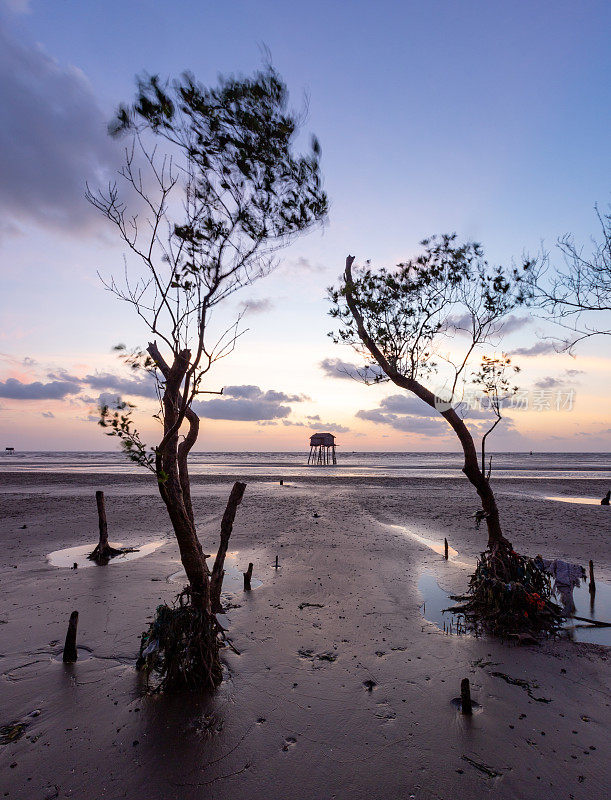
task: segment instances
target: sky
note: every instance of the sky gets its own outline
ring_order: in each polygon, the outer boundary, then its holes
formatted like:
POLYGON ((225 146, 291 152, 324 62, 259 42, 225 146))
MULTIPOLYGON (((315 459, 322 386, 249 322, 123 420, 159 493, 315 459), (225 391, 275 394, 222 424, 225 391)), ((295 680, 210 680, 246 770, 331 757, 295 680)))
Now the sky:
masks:
MULTIPOLYGON (((307 450, 308 436, 317 430, 336 431, 341 450, 450 451, 459 449, 447 426, 389 384, 367 387, 347 377, 341 366, 357 362, 351 349, 332 344, 325 288, 336 281, 348 252, 377 266, 393 266, 418 252, 418 242, 430 234, 449 232, 481 242, 491 262, 508 265, 545 247, 554 263, 556 239, 568 232, 586 245, 597 231, 594 204, 606 210, 611 202, 608 132, 611 128, 610 47, 611 6, 606 2, 451 0, 310 3, 173 1, 0 0, 0 432, 0 445, 23 450, 103 450, 117 447, 96 424, 98 402, 117 395, 133 401, 144 438, 153 443, 157 434, 150 385, 125 371, 111 349, 116 343, 144 346, 148 334, 130 308, 106 291, 100 277, 122 274, 124 250, 106 221, 84 200, 85 185, 105 186, 121 164, 121 145, 107 136, 106 126, 118 104, 133 99, 136 75, 148 72, 171 78, 188 68, 203 84, 215 84, 218 74, 250 73, 260 67, 267 51, 289 88, 293 107, 307 111, 302 140, 313 131, 322 145, 322 169, 331 204, 328 224, 284 249, 276 272, 228 300, 217 322, 230 322, 247 303, 246 332, 232 356, 216 365, 206 388, 225 391, 222 398, 202 399, 199 450, 307 450)), ((548 337, 558 331, 525 310, 513 317, 500 344, 521 366, 522 407, 511 409, 493 436, 492 450, 611 451, 611 361, 607 336, 580 343, 573 356, 556 352, 548 337)))

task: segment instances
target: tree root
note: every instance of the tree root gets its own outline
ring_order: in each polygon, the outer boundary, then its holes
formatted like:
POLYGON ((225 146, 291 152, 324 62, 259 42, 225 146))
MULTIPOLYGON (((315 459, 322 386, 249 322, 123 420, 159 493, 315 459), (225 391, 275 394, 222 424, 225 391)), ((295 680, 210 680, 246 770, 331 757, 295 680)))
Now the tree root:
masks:
POLYGON ((87 556, 88 559, 93 561, 99 565, 107 565, 112 558, 126 553, 137 552, 138 548, 114 548, 107 544, 104 545, 98 544, 92 553, 87 556))
POLYGON ((148 681, 152 676, 156 684, 151 689, 156 692, 183 689, 212 691, 222 682, 222 669, 219 652, 221 645, 222 628, 214 615, 199 607, 198 603, 194 603, 192 591, 187 586, 177 597, 173 607, 164 604, 157 607, 155 618, 147 630, 142 635, 139 656, 135 668, 145 673, 148 681))
POLYGON ((471 577, 467 596, 456 599, 467 601, 451 610, 464 614, 468 624, 473 630, 503 637, 519 634, 528 634, 534 637, 544 637, 557 633, 565 618, 563 610, 553 599, 550 576, 546 574, 538 561, 516 553, 508 542, 504 541, 482 553, 474 573, 471 577))

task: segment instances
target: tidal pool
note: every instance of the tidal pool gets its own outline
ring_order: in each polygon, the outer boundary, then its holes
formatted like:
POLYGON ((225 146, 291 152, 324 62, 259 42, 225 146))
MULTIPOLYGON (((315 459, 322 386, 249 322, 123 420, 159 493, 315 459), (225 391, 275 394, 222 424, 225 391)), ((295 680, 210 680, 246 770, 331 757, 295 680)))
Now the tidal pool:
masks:
MULTIPOLYGON (((235 592, 239 591, 243 591, 243 571, 238 567, 237 560, 238 553, 235 551, 226 553, 224 568, 225 572, 223 580, 223 591, 235 592)), ((166 580, 168 583, 181 582, 187 582, 186 574, 183 567, 167 577, 166 580)), ((262 581, 255 577, 254 571, 251 580, 251 589, 256 589, 263 585, 262 581)), ((212 555, 208 560, 209 567, 211 570, 216 555, 212 555)), ((249 565, 245 564, 245 568, 249 565)))
MULTIPOLYGON (((95 562, 91 561, 88 557, 94 549, 97 542, 86 544, 51 552, 45 557, 51 566, 63 568, 73 568, 74 564, 80 569, 98 566, 95 562)), ((135 549, 131 552, 123 553, 110 559, 107 566, 117 565, 143 557, 153 552, 165 544, 167 540, 158 540, 138 545, 128 545, 135 549)), ((123 543, 109 542, 110 546, 116 548, 126 547, 123 543)))

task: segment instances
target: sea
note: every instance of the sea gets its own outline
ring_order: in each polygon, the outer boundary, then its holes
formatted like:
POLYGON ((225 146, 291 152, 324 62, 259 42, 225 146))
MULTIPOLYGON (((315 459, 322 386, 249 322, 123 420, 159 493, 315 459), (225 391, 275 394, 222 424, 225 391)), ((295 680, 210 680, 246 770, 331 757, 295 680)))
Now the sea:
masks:
MULTIPOLYGON (((192 452, 189 459, 191 475, 235 475, 280 478, 289 476, 293 478, 324 474, 339 477, 366 477, 444 478, 460 476, 463 463, 462 453, 379 452, 337 451, 337 465, 317 466, 308 464, 308 451, 292 452, 192 452)), ((492 453, 492 473, 495 480, 511 478, 586 480, 611 480, 611 453, 500 453, 492 453)), ((137 474, 142 472, 141 468, 127 460, 120 451, 104 452, 83 451, 59 452, 17 452, 0 454, 0 470, 6 472, 137 474)))

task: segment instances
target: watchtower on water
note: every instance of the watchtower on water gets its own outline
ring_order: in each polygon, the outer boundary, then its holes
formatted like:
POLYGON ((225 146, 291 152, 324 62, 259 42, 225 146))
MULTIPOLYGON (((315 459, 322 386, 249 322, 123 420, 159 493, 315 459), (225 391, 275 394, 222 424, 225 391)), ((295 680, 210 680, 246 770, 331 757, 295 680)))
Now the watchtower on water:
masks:
POLYGON ((315 433, 310 438, 310 452, 308 460, 308 464, 317 465, 324 465, 337 464, 335 447, 336 449, 335 436, 330 433, 315 433))

